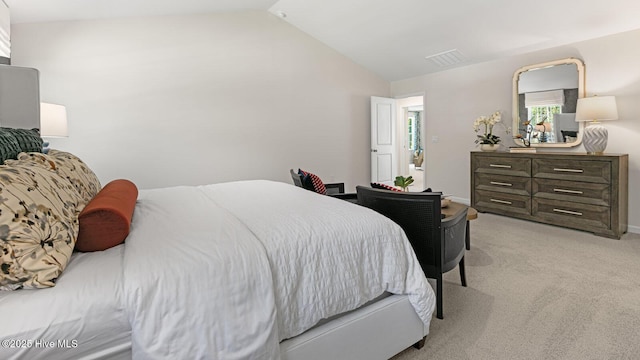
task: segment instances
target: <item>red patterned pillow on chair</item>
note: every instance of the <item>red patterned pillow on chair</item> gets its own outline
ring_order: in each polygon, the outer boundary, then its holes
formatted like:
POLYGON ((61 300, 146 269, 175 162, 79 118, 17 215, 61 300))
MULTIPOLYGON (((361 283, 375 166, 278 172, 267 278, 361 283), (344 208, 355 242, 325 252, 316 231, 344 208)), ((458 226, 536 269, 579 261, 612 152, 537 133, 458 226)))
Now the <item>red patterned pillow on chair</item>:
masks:
POLYGON ((321 179, 316 175, 312 173, 299 169, 299 174, 303 175, 302 176, 302 182, 304 187, 309 190, 312 190, 319 194, 326 195, 327 191, 325 186, 321 179))
POLYGON ((385 184, 379 183, 371 183, 371 187, 377 189, 381 189, 399 192, 403 192, 403 190, 398 188, 393 187, 385 184))

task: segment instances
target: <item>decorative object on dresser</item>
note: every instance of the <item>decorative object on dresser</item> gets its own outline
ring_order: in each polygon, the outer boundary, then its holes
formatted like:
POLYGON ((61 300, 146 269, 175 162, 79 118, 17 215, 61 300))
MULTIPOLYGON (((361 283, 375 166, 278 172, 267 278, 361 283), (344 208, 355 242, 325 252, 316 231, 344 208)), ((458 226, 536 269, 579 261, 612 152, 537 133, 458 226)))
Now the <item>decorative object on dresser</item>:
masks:
POLYGON ((531 125, 531 121, 527 120, 522 123, 522 129, 518 129, 518 133, 514 136, 514 140, 518 140, 515 142, 521 141, 524 148, 531 148, 531 141, 533 129, 533 125, 531 125))
POLYGON ((505 127, 501 120, 501 113, 497 111, 489 116, 479 116, 474 122, 474 131, 477 133, 482 130, 483 134, 477 136, 475 143, 480 145, 481 150, 486 151, 495 151, 498 149, 501 138, 498 136, 493 133, 495 125, 501 125, 504 127, 507 134, 510 132, 510 129, 505 127))
POLYGON ((536 148, 532 147, 524 147, 514 146, 516 147, 511 147, 509 148, 509 152, 516 153, 535 153, 537 152, 536 148))
POLYGON ((499 147, 499 145, 497 144, 480 144, 480 149, 483 151, 497 151, 499 147))
POLYGON ((578 122, 584 121, 585 122, 592 121, 589 125, 585 127, 583 138, 583 144, 588 154, 602 154, 606 148, 608 139, 608 132, 606 128, 599 123, 600 121, 617 120, 618 116, 616 101, 614 96, 596 96, 592 97, 584 98, 578 100, 575 120, 578 122))
POLYGON ((628 215, 628 154, 589 155, 585 154, 551 153, 493 153, 471 152, 471 206, 482 212, 488 212, 591 232, 597 235, 618 239, 627 231, 628 215))

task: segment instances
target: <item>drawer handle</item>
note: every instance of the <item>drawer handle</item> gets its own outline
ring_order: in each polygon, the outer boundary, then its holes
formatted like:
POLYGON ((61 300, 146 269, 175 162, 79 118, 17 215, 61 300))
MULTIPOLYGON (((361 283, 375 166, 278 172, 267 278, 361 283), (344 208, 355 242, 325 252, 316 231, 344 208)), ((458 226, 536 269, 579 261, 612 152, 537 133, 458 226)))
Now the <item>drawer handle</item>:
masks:
POLYGON ((495 199, 490 199, 491 203, 492 202, 503 204, 511 205, 512 203, 513 202, 501 200, 495 199))
POLYGON ((494 185, 505 186, 509 187, 514 186, 510 183, 507 183, 491 181, 490 184, 494 185))
POLYGON ((566 214, 581 216, 584 215, 580 212, 571 211, 567 210, 559 209, 554 208, 553 211, 556 212, 566 214))
POLYGON ((510 169, 513 167, 509 165, 493 164, 488 165, 491 167, 500 168, 505 168, 510 169))
POLYGON ((558 168, 554 168, 554 171, 561 172, 581 173, 585 172, 581 169, 572 169, 558 168))
POLYGON ((583 194, 583 191, 571 190, 566 189, 554 188, 554 191, 557 192, 562 193, 579 194, 583 194))

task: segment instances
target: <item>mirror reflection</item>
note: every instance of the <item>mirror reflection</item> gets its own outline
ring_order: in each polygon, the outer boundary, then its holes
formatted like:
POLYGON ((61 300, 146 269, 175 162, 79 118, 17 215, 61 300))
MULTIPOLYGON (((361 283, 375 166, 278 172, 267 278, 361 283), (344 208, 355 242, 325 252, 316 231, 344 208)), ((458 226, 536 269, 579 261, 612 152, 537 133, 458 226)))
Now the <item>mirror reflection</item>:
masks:
POLYGON ((556 147, 564 147, 577 146, 581 142, 583 124, 575 121, 577 99, 584 96, 584 65, 580 60, 571 58, 523 67, 514 73, 514 121, 513 126, 523 139, 515 141, 520 145, 556 147))

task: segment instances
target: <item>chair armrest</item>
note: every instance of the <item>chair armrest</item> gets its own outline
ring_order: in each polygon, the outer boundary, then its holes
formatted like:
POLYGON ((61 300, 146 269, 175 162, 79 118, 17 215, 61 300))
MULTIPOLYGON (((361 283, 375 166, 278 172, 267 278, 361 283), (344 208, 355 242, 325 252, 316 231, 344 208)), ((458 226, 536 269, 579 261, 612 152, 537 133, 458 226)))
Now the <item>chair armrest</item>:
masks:
POLYGON ((327 190, 327 195, 332 195, 345 192, 345 188, 344 183, 326 183, 325 186, 327 190))
POLYGON ((329 194, 329 196, 343 200, 345 200, 353 203, 357 203, 357 193, 342 193, 338 194, 329 194))

